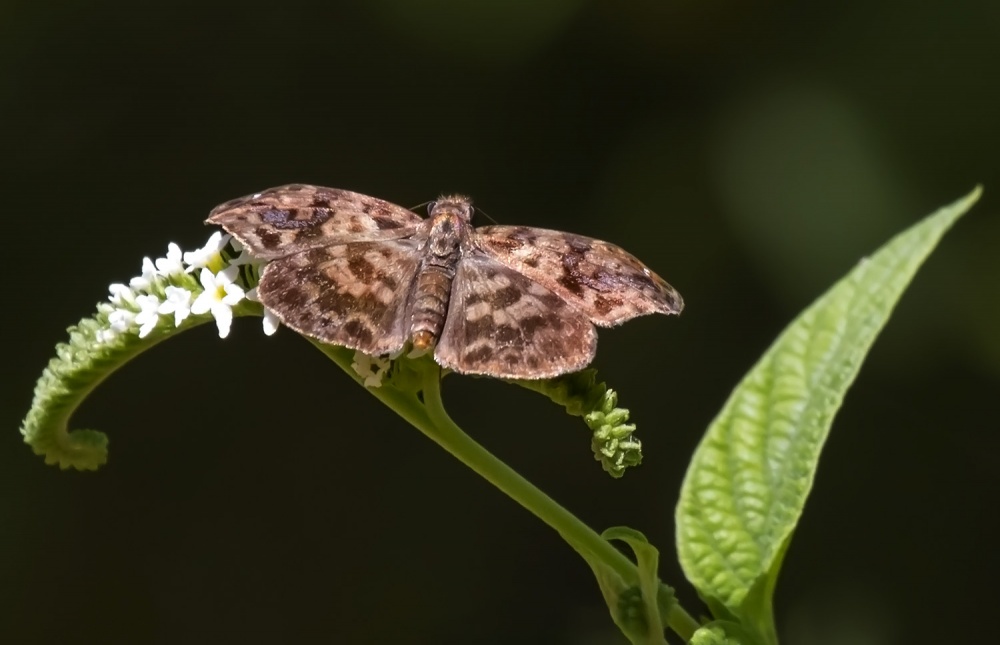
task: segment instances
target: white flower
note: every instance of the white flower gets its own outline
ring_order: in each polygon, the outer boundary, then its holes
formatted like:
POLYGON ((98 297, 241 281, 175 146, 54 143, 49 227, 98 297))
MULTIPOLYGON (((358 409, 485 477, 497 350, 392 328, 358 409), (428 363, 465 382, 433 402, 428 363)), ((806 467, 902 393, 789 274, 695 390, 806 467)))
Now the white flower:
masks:
POLYGON ((122 333, 128 330, 134 322, 135 318, 135 313, 127 309, 119 308, 108 314, 109 328, 116 333, 122 333))
POLYGON ((385 358, 371 356, 356 350, 354 360, 351 366, 359 376, 363 377, 365 387, 374 388, 382 386, 382 379, 388 371, 391 361, 385 358))
POLYGON ((173 314, 174 318, 175 327, 179 327, 184 320, 190 315, 193 294, 187 289, 168 285, 165 289, 165 299, 159 306, 158 313, 166 315, 173 314))
POLYGON ((109 327, 110 328, 102 328, 96 331, 96 342, 99 344, 104 344, 109 343, 118 336, 118 332, 109 327))
POLYGON ((238 272, 238 267, 229 267, 217 274, 213 274, 209 269, 203 268, 200 275, 200 281, 204 289, 191 306, 190 310, 192 314, 200 315, 209 311, 216 320, 220 338, 226 338, 229 333, 233 316, 231 307, 239 303, 245 296, 244 289, 234 282, 238 272))
MULTIPOLYGON (((270 336, 277 332, 280 321, 276 314, 266 307, 263 307, 264 316, 263 319, 263 330, 266 336, 270 336)), ((246 292, 246 298, 251 301, 259 303, 257 286, 246 292)))
POLYGON ((139 291, 148 291, 150 288, 157 273, 156 267, 150 258, 144 256, 142 264, 142 272, 140 276, 134 277, 130 280, 129 285, 132 289, 139 291))
POLYGON ((119 283, 114 283, 109 286, 110 295, 108 300, 115 306, 120 308, 124 305, 134 307, 136 306, 135 295, 133 291, 126 285, 119 283))
POLYGON ((165 258, 159 258, 155 261, 156 273, 162 276, 167 277, 183 274, 185 271, 182 259, 182 253, 178 245, 172 242, 168 244, 168 252, 165 258))
POLYGON ((141 310, 135 315, 134 322, 140 326, 138 334, 139 338, 145 338, 156 326, 159 321, 159 315, 158 311, 160 304, 159 299, 154 295, 141 295, 136 298, 137 303, 141 310))
POLYGON ((196 268, 220 270, 225 264, 221 255, 221 251, 231 239, 230 234, 223 235, 221 232, 217 231, 212 234, 204 247, 190 252, 183 253, 183 261, 190 266, 189 271, 193 271, 196 268))

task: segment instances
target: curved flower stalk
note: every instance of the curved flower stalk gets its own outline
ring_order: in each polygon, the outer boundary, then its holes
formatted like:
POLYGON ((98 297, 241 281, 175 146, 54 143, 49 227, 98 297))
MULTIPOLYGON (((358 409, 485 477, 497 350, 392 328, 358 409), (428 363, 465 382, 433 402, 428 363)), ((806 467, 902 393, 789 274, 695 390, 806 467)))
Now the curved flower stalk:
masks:
POLYGON ((107 436, 95 430, 69 430, 68 421, 77 407, 96 386, 134 356, 181 331, 215 321, 221 338, 228 336, 234 315, 264 315, 264 333, 273 334, 278 322, 256 302, 254 289, 259 275, 259 263, 248 257, 230 237, 215 232, 203 248, 184 254, 176 244, 170 243, 166 256, 155 260, 143 258, 141 273, 127 283, 111 284, 108 301, 97 304, 96 313, 69 328, 69 341, 56 345, 56 356, 51 360, 37 383, 31 408, 22 425, 21 431, 27 443, 50 464, 83 470, 96 469, 107 460, 107 436))

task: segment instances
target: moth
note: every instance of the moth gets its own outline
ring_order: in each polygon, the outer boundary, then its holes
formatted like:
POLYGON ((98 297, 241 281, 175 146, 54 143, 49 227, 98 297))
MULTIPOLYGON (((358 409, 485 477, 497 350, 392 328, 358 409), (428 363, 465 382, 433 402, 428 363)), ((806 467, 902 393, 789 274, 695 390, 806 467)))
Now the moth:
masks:
POLYGON ((518 379, 541 379, 581 370, 593 360, 597 341, 595 325, 609 327, 643 314, 680 314, 684 303, 678 292, 629 253, 614 244, 574 234, 521 226, 471 226, 473 210, 469 197, 444 196, 429 205, 427 218, 381 199, 349 191, 294 183, 232 200, 213 209, 205 223, 222 226, 258 258, 267 260, 258 285, 259 300, 289 328, 323 342, 348 347, 370 355, 398 355, 409 343, 416 351, 431 352, 441 366, 461 373, 518 379))

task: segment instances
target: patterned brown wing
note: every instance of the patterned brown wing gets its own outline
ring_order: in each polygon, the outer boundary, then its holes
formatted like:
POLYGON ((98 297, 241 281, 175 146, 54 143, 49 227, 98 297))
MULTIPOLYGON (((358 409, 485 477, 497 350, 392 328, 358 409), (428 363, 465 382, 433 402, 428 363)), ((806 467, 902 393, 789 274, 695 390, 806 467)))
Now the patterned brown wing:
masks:
POLYGON ((391 240, 325 246, 275 260, 266 265, 258 287, 259 298, 265 306, 275 312, 281 321, 291 329, 328 343, 349 347, 371 355, 379 355, 399 351, 408 339, 409 321, 406 315, 409 295, 420 261, 417 243, 409 240, 391 240))
POLYGON ((592 361, 596 350, 596 330, 586 317, 544 286, 478 253, 473 253, 459 261, 447 317, 434 356, 438 363, 457 372, 488 375, 503 378, 540 379, 580 370, 592 361))
POLYGON ((683 300, 677 291, 628 252, 610 243, 578 235, 536 228, 512 226, 488 226, 475 229, 473 242, 478 249, 531 280, 545 286, 590 318, 593 323, 603 326, 614 326, 637 316, 653 313, 676 314, 683 309, 683 300))
POLYGON ((291 184, 274 188, 223 203, 212 210, 206 222, 222 226, 261 259, 273 259, 330 244, 409 237, 425 220, 409 210, 376 198, 344 190, 299 184, 291 184))

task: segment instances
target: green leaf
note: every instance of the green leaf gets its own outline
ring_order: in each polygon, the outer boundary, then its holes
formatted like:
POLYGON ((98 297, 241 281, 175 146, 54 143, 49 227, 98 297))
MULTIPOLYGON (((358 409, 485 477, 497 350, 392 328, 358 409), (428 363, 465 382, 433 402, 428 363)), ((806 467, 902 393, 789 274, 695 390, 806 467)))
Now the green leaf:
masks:
POLYGON ((685 477, 676 516, 679 555, 685 573, 715 612, 735 617, 763 643, 776 643, 771 606, 774 585, 781 561, 811 488, 819 457, 835 415, 864 358, 914 274, 951 224, 975 203, 981 191, 977 188, 968 197, 940 210, 893 239, 870 258, 864 260, 805 311, 781 335, 736 388, 701 442, 685 477))

